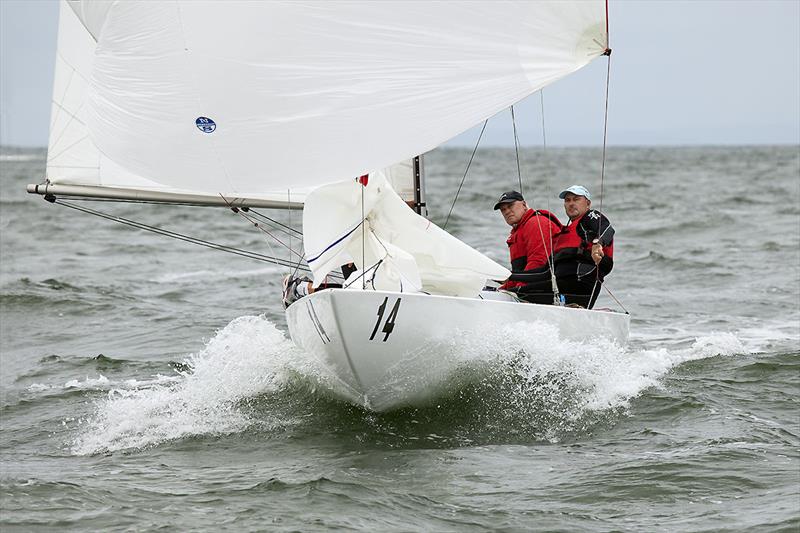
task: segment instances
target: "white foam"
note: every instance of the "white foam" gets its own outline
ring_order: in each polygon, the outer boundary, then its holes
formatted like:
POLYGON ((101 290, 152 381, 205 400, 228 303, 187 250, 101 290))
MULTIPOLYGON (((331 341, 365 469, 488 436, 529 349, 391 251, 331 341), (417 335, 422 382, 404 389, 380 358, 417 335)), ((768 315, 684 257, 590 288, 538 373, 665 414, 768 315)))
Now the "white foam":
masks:
POLYGON ((92 389, 105 388, 110 385, 110 381, 103 375, 99 375, 99 378, 90 378, 88 377, 82 381, 75 379, 71 380, 64 384, 63 389, 79 389, 83 390, 92 389))
POLYGON ((761 323, 751 320, 749 325, 737 330, 736 335, 747 349, 753 353, 778 350, 800 350, 800 316, 794 316, 782 321, 773 320, 761 323))
POLYGON ((61 385, 53 384, 34 383, 27 387, 28 392, 40 392, 48 390, 69 390, 71 389, 89 391, 97 391, 108 390, 115 388, 135 389, 148 387, 153 385, 167 383, 176 381, 180 377, 174 376, 155 375, 152 379, 142 380, 131 379, 120 381, 111 380, 99 373, 96 378, 87 376, 83 379, 72 379, 61 385))
POLYGON ((734 333, 714 333, 697 338, 690 349, 670 350, 661 347, 638 349, 623 347, 609 340, 600 338, 585 342, 562 340, 554 326, 547 324, 518 323, 505 326, 502 330, 474 332, 466 335, 459 344, 463 346, 464 356, 469 359, 494 357, 512 362, 519 373, 528 380, 551 374, 566 376, 572 386, 582 391, 581 408, 592 410, 627 407, 630 401, 648 388, 659 385, 659 380, 680 363, 720 355, 730 356, 749 353, 734 333))
MULTIPOLYGON (((81 424, 80 433, 73 446, 75 453, 88 454, 149 446, 194 435, 228 434, 242 431, 255 423, 279 426, 296 423, 291 420, 252 420, 241 401, 270 392, 278 392, 293 376, 300 375, 312 382, 324 384, 323 374, 312 355, 301 352, 265 316, 237 318, 215 335, 202 351, 187 358, 188 370, 175 376, 157 376, 153 379, 111 382, 102 376, 69 382, 63 386, 108 390, 108 396, 97 403, 96 412, 81 424)), ((446 351, 478 369, 483 365, 501 362, 501 367, 512 368, 522 380, 518 401, 521 406, 530 399, 524 383, 538 383, 536 393, 552 394, 554 407, 575 410, 566 417, 577 418, 588 411, 623 408, 634 398, 650 387, 658 386, 661 378, 677 365, 687 361, 720 355, 729 356, 748 352, 735 334, 726 332, 697 337, 691 348, 670 350, 662 347, 626 348, 604 339, 582 342, 561 340, 552 324, 510 324, 498 330, 466 332, 427 355, 439 357, 446 351), (566 376, 568 389, 579 394, 567 407, 559 402, 558 395, 564 392, 561 384, 539 379, 550 374, 566 376)))
POLYGON ((696 359, 698 359, 720 355, 724 355, 729 356, 748 352, 742 343, 736 335, 730 332, 715 333, 697 338, 691 348, 691 352, 694 354, 696 359))
POLYGON ((720 355, 729 350, 740 353, 758 353, 788 350, 797 350, 800 345, 800 314, 796 313, 790 315, 766 319, 751 317, 730 317, 727 321, 737 326, 729 332, 704 332, 702 324, 671 324, 659 327, 651 325, 634 331, 632 335, 632 342, 647 346, 656 344, 667 348, 690 347, 697 349, 708 355, 718 355, 710 352, 719 343, 720 355))
POLYGON ((277 389, 286 378, 286 373, 297 351, 281 332, 264 317, 247 316, 236 319, 215 335, 202 351, 187 358, 188 370, 181 373, 177 381, 140 387, 133 380, 133 387, 114 387, 109 390, 107 398, 98 402, 96 412, 82 423, 80 434, 74 443, 73 450, 79 454, 88 454, 132 448, 142 448, 170 440, 196 435, 224 434, 243 430, 253 422, 237 404, 242 400, 277 389))

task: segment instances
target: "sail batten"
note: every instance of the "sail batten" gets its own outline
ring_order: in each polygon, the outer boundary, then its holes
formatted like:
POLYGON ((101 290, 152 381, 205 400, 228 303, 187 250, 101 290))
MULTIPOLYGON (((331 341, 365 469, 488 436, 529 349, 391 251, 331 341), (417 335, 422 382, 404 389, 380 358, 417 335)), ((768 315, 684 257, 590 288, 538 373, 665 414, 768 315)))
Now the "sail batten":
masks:
POLYGON ((568 0, 525 2, 430 2, 389 0, 371 3, 342 1, 200 2, 179 0, 175 2, 61 0, 59 38, 47 178, 52 184, 76 182, 100 187, 181 189, 201 194, 239 196, 323 185, 371 172, 424 153, 550 83, 578 69, 605 51, 607 41, 604 0, 568 0))

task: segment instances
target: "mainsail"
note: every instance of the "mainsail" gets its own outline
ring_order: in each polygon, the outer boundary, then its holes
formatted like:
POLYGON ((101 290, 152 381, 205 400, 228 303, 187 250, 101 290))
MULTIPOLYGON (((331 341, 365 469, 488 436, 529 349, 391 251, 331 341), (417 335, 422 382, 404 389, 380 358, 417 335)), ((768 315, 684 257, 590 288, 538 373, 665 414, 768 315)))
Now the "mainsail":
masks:
POLYGON ((280 206, 302 201, 312 188, 385 168, 428 151, 603 54, 607 48, 604 0, 566 0, 523 2, 334 1, 204 2, 178 0, 173 2, 62 0, 47 170, 48 184, 65 192, 72 186, 113 195, 160 195, 165 198, 223 199, 280 206))

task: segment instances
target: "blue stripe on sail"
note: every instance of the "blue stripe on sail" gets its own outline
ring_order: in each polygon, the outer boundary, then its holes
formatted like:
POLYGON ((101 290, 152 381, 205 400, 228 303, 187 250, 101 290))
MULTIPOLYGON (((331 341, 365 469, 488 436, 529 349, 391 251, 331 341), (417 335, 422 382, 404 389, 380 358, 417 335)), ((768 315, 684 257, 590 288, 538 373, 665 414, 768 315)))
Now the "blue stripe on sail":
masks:
POLYGON ((307 259, 307 263, 311 263, 317 260, 328 251, 332 248, 338 244, 350 235, 363 224, 363 220, 358 224, 351 230, 328 246, 321 252, 315 257, 307 259))

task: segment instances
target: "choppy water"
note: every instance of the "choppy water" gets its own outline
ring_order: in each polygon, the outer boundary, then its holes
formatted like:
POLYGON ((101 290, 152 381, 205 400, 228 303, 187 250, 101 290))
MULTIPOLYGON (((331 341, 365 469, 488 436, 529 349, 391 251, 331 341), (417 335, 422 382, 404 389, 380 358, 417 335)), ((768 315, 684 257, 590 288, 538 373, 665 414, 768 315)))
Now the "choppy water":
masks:
MULTIPOLYGON (((609 153, 603 210, 617 227, 616 267, 607 284, 632 314, 632 341, 626 348, 604 343, 563 343, 545 325, 524 330, 511 326, 484 339, 462 339, 466 357, 488 354, 497 362, 477 379, 466 379, 429 407, 377 415, 330 399, 316 387, 309 355, 298 351, 288 338, 279 298, 280 268, 157 237, 43 202, 23 190, 43 174, 43 152, 5 152, 0 159, 1 346, 0 524, 5 528, 180 529, 423 531, 799 531, 800 523, 800 148, 754 148, 614 148, 609 153)), ((495 196, 517 183, 514 155, 510 150, 480 149, 447 229, 497 259, 505 262, 505 224, 491 208, 495 196)), ((100 204, 101 210, 268 254, 287 254, 234 215, 221 209, 100 204)), ((578 180, 599 191, 599 150, 562 148, 541 159, 538 149, 526 152, 523 164, 527 196, 546 208, 560 187, 578 180)), ((427 157, 429 203, 434 221, 443 222, 470 152, 443 148, 427 157)), ((605 294, 598 305, 615 305, 605 294)), ((561 213, 557 198, 548 207, 561 213)))

